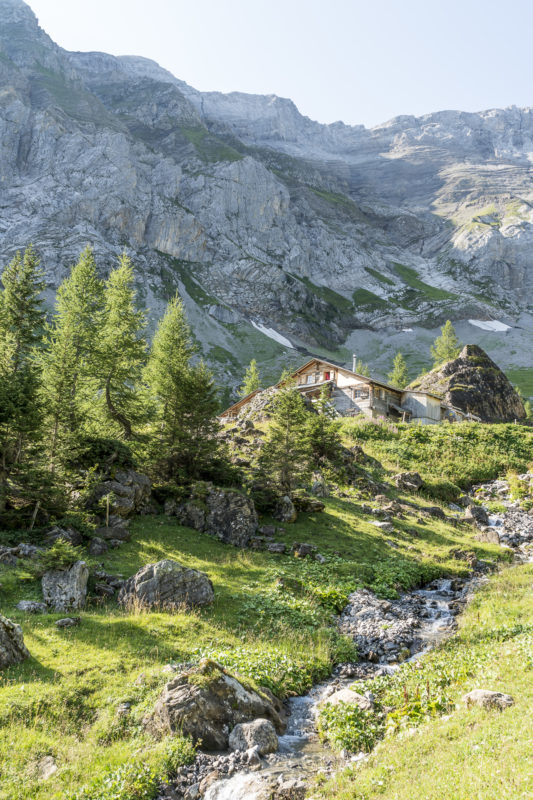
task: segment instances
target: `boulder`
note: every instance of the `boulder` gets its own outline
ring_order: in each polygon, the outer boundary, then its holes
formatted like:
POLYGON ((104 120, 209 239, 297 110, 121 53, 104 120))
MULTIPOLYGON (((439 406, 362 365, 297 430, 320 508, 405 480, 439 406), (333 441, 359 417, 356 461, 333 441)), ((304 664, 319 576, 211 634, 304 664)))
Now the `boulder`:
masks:
POLYGON ((28 600, 24 600, 19 602, 16 606, 17 610, 19 610, 28 613, 44 613, 48 612, 48 608, 45 602, 41 602, 28 600))
POLYGON ((177 676, 166 685, 153 710, 144 720, 145 727, 154 734, 180 733, 190 736, 197 742, 201 741, 203 750, 225 750, 228 746, 230 732, 240 723, 251 722, 259 717, 271 721, 277 733, 283 733, 285 728, 281 715, 281 704, 266 689, 260 694, 243 684, 214 661, 203 659, 197 666, 177 676))
POLYGON ((324 511, 325 505, 321 500, 305 495, 295 495, 293 499, 294 506, 298 512, 302 512, 315 513, 324 511))
POLYGON ((317 550, 317 546, 307 543, 302 543, 296 542, 292 544, 293 555, 297 558, 305 558, 309 556, 313 556, 317 550))
POLYGON ((277 553, 281 554, 285 553, 287 548, 286 544, 279 542, 274 542, 267 545, 267 551, 273 553, 277 553))
POLYGON ((174 513, 178 518, 181 524, 209 534, 215 536, 224 542, 239 547, 247 547, 258 529, 258 519, 253 501, 238 491, 204 486, 193 490, 190 500, 181 505, 165 506, 165 513, 174 513))
POLYGON ((389 521, 376 521, 371 524, 383 532, 387 532, 389 533, 394 532, 394 525, 389 521))
POLYGON ((101 501, 109 495, 110 497, 109 507, 111 514, 123 518, 130 516, 135 513, 139 513, 149 502, 151 494, 151 484, 148 477, 131 469, 120 469, 115 471, 113 475, 109 475, 95 488, 88 506, 101 505, 101 501))
POLYGON ((487 511, 483 507, 475 505, 467 507, 465 512, 464 519, 469 522, 481 526, 488 526, 489 522, 487 511))
POLYGON ((126 527, 118 526, 104 526, 96 529, 95 534, 98 539, 108 541, 113 540, 128 541, 131 539, 131 535, 129 531, 126 527))
POLYGON ((272 516, 280 522, 289 523, 295 522, 297 518, 297 512, 295 506, 290 497, 286 495, 278 500, 272 516))
POLYGON ((401 491, 411 492, 418 491, 423 485, 423 480, 417 472, 407 472, 405 473, 400 473, 394 476, 394 481, 397 488, 401 491))
POLYGON ((137 605, 147 608, 161 608, 170 611, 174 611, 184 606, 189 607, 201 606, 213 602, 214 598, 213 584, 205 573, 186 567, 173 560, 167 559, 143 567, 134 575, 126 581, 120 591, 118 599, 120 604, 124 606, 137 605))
POLYGON ((75 627, 79 625, 81 621, 81 617, 65 617, 67 618, 62 618, 56 621, 55 624, 57 628, 62 629, 71 627, 75 627))
POLYGON ((229 746, 231 750, 238 751, 246 751, 252 748, 257 747, 259 755, 267 755, 265 754, 276 752, 278 748, 278 738, 274 726, 270 720, 259 718, 249 723, 239 723, 233 729, 229 737, 229 746))
POLYGON ((311 489, 311 493, 317 497, 325 498, 329 496, 330 493, 327 484, 321 480, 317 480, 312 483, 311 489))
POLYGON ((15 623, 4 616, 0 615, 0 669, 4 669, 8 667, 21 662, 30 655, 24 644, 22 630, 21 626, 15 623))
POLYGON ((483 543, 500 544, 500 537, 497 529, 493 527, 486 526, 482 528, 480 533, 475 536, 475 540, 483 543))
POLYGON ((463 697, 463 701, 466 703, 467 707, 475 706, 479 706, 486 709, 495 709, 502 710, 514 704, 514 700, 512 696, 499 692, 481 689, 477 689, 470 692, 463 697))
POLYGON ((374 706, 371 700, 364 696, 348 688, 344 688, 337 691, 332 694, 323 701, 323 705, 331 705, 335 706, 341 704, 341 703, 355 705, 364 710, 372 710, 374 706))
POLYGON ((82 544, 83 540, 82 534, 78 531, 71 527, 62 528, 55 526, 46 534, 45 539, 48 544, 52 544, 59 539, 62 539, 68 542, 74 546, 78 546, 82 544))
POLYGON ((444 396, 446 403, 468 414, 474 415, 486 422, 508 422, 525 419, 526 414, 522 400, 506 376, 485 352, 478 345, 466 345, 457 358, 447 362, 417 380, 416 389, 423 391, 432 391, 444 396))
POLYGON ((90 555, 97 556, 101 555, 108 551, 108 545, 102 538, 98 537, 93 537, 88 547, 88 552, 90 555))
POLYGON ((55 611, 64 611, 83 608, 86 602, 87 590, 87 584, 89 573, 86 563, 82 561, 78 561, 68 568, 63 570, 54 570, 45 573, 42 578, 42 589, 44 602, 55 611))

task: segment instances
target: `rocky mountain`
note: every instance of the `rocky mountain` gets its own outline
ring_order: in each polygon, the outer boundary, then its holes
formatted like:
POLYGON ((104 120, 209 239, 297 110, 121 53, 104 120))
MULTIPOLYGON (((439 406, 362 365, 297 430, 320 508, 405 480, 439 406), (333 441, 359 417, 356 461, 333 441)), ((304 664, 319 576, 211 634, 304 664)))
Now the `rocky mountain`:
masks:
POLYGON ((200 93, 153 62, 140 57, 66 52, 49 38, 24 0, 0 0, 0 256, 4 262, 31 240, 39 250, 52 291, 83 247, 91 242, 104 272, 126 246, 136 265, 140 294, 155 319, 176 287, 184 296, 197 339, 221 382, 234 386, 251 356, 266 365, 267 379, 275 379, 282 364, 301 360, 303 350, 347 362, 354 350, 380 373, 388 371, 392 352, 401 348, 415 372, 429 361, 428 345, 438 324, 451 317, 463 339, 481 344, 528 389, 533 382, 533 287, 529 254, 533 240, 533 193, 530 168, 533 151, 533 109, 510 108, 473 114, 448 111, 417 118, 404 116, 372 129, 338 123, 324 126, 301 115, 289 99, 241 94, 200 93))
POLYGON ((432 391, 442 395, 446 402, 466 412, 474 414, 486 422, 510 422, 524 419, 526 414, 522 400, 505 375, 486 353, 478 345, 466 345, 457 358, 451 360, 421 377, 413 385, 423 391, 432 391))

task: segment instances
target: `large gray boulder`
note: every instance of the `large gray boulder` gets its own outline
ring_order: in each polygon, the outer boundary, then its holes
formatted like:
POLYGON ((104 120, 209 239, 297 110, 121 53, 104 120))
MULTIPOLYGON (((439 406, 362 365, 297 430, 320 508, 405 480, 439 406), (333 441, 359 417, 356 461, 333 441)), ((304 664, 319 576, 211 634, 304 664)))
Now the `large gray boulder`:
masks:
POLYGON ((261 695, 243 684, 214 661, 203 659, 199 665, 176 677, 166 685, 153 710, 144 720, 145 726, 155 734, 181 733, 190 736, 197 742, 201 741, 203 750, 222 750, 228 747, 230 732, 239 724, 253 721, 259 717, 270 721, 277 732, 282 733, 285 727, 281 715, 281 704, 265 690, 261 695))
POLYGON ((287 495, 279 499, 277 503, 272 516, 277 520, 284 523, 291 523, 296 521, 297 517, 297 511, 295 506, 290 497, 287 495))
POLYGON ((4 616, 0 615, 0 670, 21 662, 30 655, 24 644, 22 630, 21 626, 15 623, 4 616))
POLYGON ((148 477, 131 469, 119 469, 95 487, 90 505, 98 504, 109 495, 109 508, 110 514, 125 518, 141 511, 149 502, 151 494, 151 483, 148 477))
POLYGON ((55 611, 66 611, 83 608, 86 602, 89 571, 84 561, 78 561, 68 568, 63 570, 54 570, 45 573, 42 578, 42 589, 44 602, 55 611))
POLYGON ((229 737, 229 746, 231 750, 238 751, 245 751, 257 746, 259 755, 267 755, 265 754, 276 752, 278 748, 278 739, 275 728, 271 721, 263 718, 258 718, 251 722, 247 723, 239 723, 233 729, 229 737))
POLYGON ((467 508, 464 516, 465 520, 473 524, 480 526, 489 526, 489 519, 487 511, 483 507, 475 505, 472 505, 467 508))
POLYGON ((396 486, 400 491, 409 492, 417 492, 423 485, 423 480, 418 472, 406 472, 404 473, 400 473, 394 476, 394 481, 396 486))
POLYGON ((239 547, 247 547, 258 529, 258 519, 253 501, 238 491, 207 486, 202 489, 197 488, 193 490, 191 497, 187 502, 180 505, 168 504, 165 509, 167 513, 174 513, 178 518, 181 524, 209 534, 215 536, 224 542, 239 547))
POLYGON ((127 580, 120 591, 118 599, 120 604, 124 606, 133 606, 137 604, 145 608, 159 608, 174 611, 184 606, 188 607, 203 606, 214 601, 214 592, 212 583, 205 573, 186 567, 173 560, 167 559, 143 567, 134 575, 127 580))

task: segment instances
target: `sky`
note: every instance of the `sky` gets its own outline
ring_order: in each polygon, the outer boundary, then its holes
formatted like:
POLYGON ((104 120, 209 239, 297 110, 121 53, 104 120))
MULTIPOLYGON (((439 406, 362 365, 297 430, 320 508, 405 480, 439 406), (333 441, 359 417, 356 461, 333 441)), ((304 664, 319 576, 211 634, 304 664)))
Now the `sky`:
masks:
POLYGON ((89 0, 28 0, 44 29, 59 45, 70 50, 99 50, 117 55, 132 54, 149 57, 200 91, 239 91, 290 97, 302 113, 321 122, 343 121, 349 124, 377 125, 401 114, 420 115, 446 109, 473 111, 514 105, 533 106, 531 35, 533 28, 533 0, 363 0, 89 0))

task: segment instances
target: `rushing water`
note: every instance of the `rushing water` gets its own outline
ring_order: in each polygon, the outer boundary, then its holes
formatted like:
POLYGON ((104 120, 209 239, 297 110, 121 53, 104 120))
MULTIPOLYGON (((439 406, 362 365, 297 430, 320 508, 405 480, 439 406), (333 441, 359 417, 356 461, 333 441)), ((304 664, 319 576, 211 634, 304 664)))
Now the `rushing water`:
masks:
MULTIPOLYGON (((313 687, 307 695, 291 698, 288 702, 288 723, 285 735, 279 736, 279 752, 268 757, 268 764, 259 772, 241 772, 228 779, 221 780, 212 785, 205 794, 205 800, 263 800, 268 797, 273 784, 284 778, 305 777, 341 763, 339 757, 318 740, 316 721, 320 702, 332 692, 353 684, 353 678, 333 677, 313 687)), ((416 637, 419 647, 409 660, 416 660, 448 635, 454 627, 454 616, 450 608, 450 603, 465 595, 471 583, 465 586, 459 593, 452 590, 452 580, 442 579, 431 584, 431 588, 424 588, 413 592, 423 599, 422 616, 416 637)), ((398 667, 384 663, 379 665, 383 671, 392 671, 398 667)))

